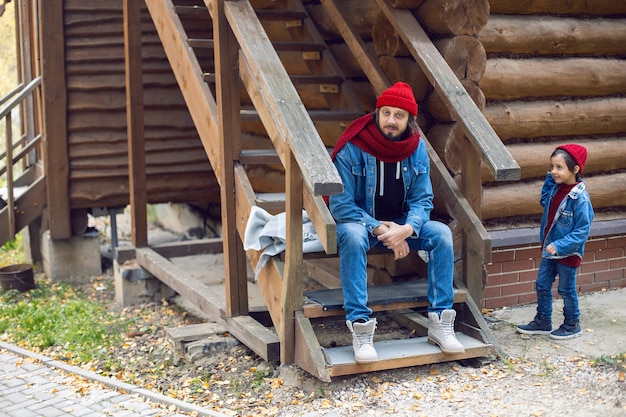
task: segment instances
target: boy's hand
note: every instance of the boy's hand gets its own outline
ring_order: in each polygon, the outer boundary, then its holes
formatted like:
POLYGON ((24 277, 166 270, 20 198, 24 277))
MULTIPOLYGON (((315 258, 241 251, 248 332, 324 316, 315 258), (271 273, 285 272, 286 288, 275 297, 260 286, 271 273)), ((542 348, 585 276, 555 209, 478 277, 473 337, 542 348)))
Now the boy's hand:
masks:
POLYGON ((547 252, 552 255, 557 255, 557 251, 553 244, 549 244, 546 248, 546 252, 547 252))

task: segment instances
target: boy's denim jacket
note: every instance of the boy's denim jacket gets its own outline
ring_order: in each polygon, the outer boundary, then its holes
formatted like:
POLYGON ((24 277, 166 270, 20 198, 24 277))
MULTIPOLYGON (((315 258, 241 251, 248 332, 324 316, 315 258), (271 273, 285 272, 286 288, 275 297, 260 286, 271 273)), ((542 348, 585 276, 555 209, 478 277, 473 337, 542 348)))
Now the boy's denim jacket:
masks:
POLYGON ((542 250, 542 257, 552 259, 560 259, 574 255, 582 258, 584 254, 584 247, 589 235, 591 226, 594 216, 594 211, 588 194, 582 181, 575 186, 563 200, 558 208, 551 226, 546 235, 546 229, 550 204, 559 186, 556 183, 549 171, 543 185, 540 200, 544 210, 541 222, 540 237, 540 242, 544 242, 542 250), (556 249, 557 255, 548 254, 545 249, 551 243, 556 249))
MULTIPOLYGON (((375 210, 374 206, 376 187, 376 158, 362 150, 349 141, 335 156, 334 163, 343 182, 344 191, 340 194, 329 196, 329 209, 338 223, 354 222, 362 224, 373 236, 373 230, 382 223, 374 218, 375 210)), ((413 237, 418 236, 422 225, 430 219, 430 213, 433 207, 433 199, 432 184, 430 178, 430 163, 424 141, 420 140, 416 151, 409 157, 401 161, 401 169, 404 185, 404 213, 407 217, 405 223, 411 225, 415 233, 413 237)))

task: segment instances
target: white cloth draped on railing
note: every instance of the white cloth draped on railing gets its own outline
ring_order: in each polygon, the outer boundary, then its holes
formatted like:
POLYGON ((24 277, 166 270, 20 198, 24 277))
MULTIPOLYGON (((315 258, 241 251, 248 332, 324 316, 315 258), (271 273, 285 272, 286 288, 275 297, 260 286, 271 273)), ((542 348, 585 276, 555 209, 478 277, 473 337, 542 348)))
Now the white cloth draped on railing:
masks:
MULTIPOLYGON (((265 210, 257 206, 253 206, 251 210, 245 231, 244 242, 244 249, 262 251, 261 256, 255 270, 255 279, 266 264, 270 257, 278 254, 282 252, 286 249, 286 213, 282 212, 276 215, 272 215, 265 210)), ((324 250, 320 240, 307 214, 303 209, 302 215, 303 227, 303 253, 319 252, 324 250)))

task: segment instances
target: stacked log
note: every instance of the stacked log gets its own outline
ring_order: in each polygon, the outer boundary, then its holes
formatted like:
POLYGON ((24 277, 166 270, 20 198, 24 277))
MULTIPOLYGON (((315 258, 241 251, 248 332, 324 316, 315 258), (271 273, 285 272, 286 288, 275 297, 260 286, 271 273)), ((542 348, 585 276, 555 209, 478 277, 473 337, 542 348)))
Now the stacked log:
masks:
POLYGON ((538 201, 541 184, 550 166, 549 158, 555 147, 561 144, 575 142, 586 146, 589 153, 583 176, 597 213, 607 209, 622 209, 626 207, 626 121, 624 116, 626 109, 626 3, 601 0, 590 2, 583 0, 531 1, 491 0, 491 17, 478 37, 487 52, 487 63, 480 87, 486 98, 485 115, 521 167, 523 182, 506 184, 494 183, 493 178, 486 168, 481 169, 484 187, 482 210, 483 219, 496 221, 508 218, 538 218, 542 211, 538 201))
MULTIPOLYGON (((412 11, 420 23, 429 33, 441 55, 459 79, 467 92, 481 110, 485 106, 485 98, 479 86, 486 67, 486 55, 484 47, 476 35, 487 22, 489 14, 489 4, 487 0, 426 0, 412 11)), ((392 82, 400 80, 407 81, 413 88, 420 106, 420 113, 425 115, 425 121, 420 123, 429 140, 452 174, 461 174, 462 156, 461 144, 465 138, 461 128, 455 124, 454 118, 443 100, 422 74, 416 75, 421 72, 410 56, 408 49, 385 17, 381 15, 374 24, 372 35, 375 50, 382 68, 392 82)))

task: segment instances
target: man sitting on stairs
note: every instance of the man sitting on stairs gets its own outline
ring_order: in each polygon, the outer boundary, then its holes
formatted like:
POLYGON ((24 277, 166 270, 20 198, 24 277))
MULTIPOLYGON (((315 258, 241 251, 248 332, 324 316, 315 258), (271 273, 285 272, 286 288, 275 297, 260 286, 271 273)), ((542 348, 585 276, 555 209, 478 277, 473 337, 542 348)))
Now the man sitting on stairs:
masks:
POLYGON ((352 122, 340 137, 332 154, 332 159, 343 181, 344 192, 329 197, 329 208, 337 223, 337 239, 346 323, 353 336, 353 346, 356 363, 377 362, 378 356, 372 341, 377 321, 371 317, 372 311, 367 305, 367 250, 376 245, 383 245, 393 252, 395 260, 406 257, 412 251, 422 250, 428 252, 428 342, 437 344, 444 353, 464 353, 464 348, 456 338, 454 330, 456 311, 452 309, 454 294, 453 281, 454 255, 451 231, 447 225, 430 219, 433 196, 430 174, 430 163, 425 143, 420 138, 416 120, 418 107, 411 88, 407 83, 399 82, 383 92, 377 99, 375 111, 352 122))

